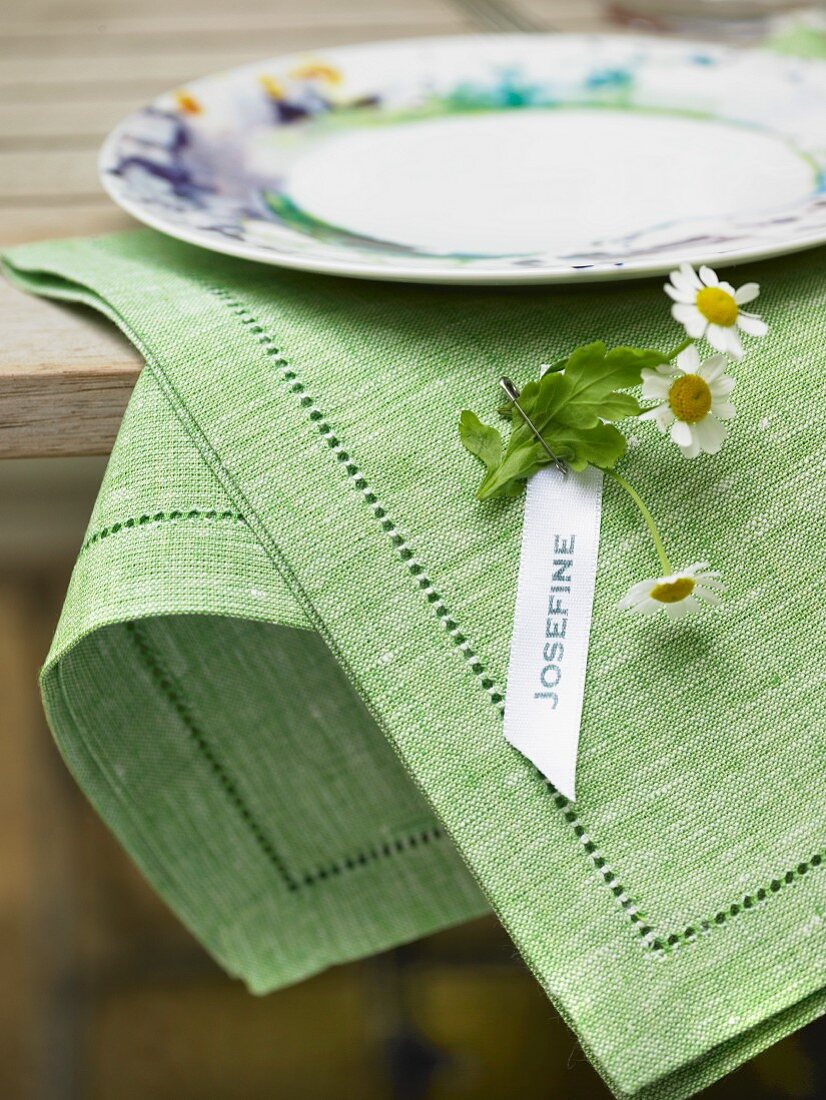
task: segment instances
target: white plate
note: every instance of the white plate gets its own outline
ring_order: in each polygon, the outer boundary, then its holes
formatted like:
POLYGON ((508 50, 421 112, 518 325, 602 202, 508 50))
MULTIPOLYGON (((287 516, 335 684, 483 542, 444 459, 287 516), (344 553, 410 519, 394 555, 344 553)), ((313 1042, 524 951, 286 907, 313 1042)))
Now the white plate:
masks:
POLYGON ((128 212, 165 233, 212 250, 278 265, 367 278, 454 283, 566 282, 664 273, 682 260, 722 264, 798 250, 826 240, 826 64, 767 54, 624 36, 482 36, 429 39, 339 48, 262 62, 196 81, 160 98, 118 125, 101 151, 100 172, 107 190, 128 212))

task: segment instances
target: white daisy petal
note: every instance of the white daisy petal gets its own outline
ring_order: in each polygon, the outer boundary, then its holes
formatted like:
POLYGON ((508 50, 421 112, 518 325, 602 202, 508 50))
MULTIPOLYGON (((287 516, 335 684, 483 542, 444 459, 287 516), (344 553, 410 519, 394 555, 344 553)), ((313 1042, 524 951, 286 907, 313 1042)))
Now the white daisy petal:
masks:
POLYGON ((703 420, 693 425, 694 433, 702 451, 707 454, 716 454, 721 448, 727 436, 727 430, 724 424, 714 416, 707 415, 703 420))
POLYGON ((665 403, 652 409, 648 410, 639 417, 640 420, 646 420, 653 421, 660 431, 665 433, 674 421, 675 417, 669 406, 665 403))
POLYGON ((760 292, 759 284, 755 283, 747 283, 740 287, 735 293, 735 302, 740 306, 749 303, 758 297, 760 292))
POLYGON ((639 416, 639 420, 646 420, 653 421, 662 432, 666 432, 675 419, 674 415, 670 408, 667 404, 662 404, 647 411, 639 416))
POLYGON ((699 353, 696 345, 692 344, 678 355, 676 359, 676 366, 684 373, 698 373, 700 366, 700 362, 699 353))
POLYGON ((660 602, 648 597, 647 599, 638 604, 636 609, 638 613, 647 616, 652 615, 659 611, 662 606, 660 602))
POLYGON ((696 600, 693 596, 689 596, 680 601, 664 605, 666 612, 671 619, 678 620, 694 613, 699 610, 699 606, 696 600))
POLYGON ((687 305, 674 303, 671 310, 673 318, 685 327, 687 335, 693 339, 698 339, 704 335, 708 323, 695 305, 687 305))
POLYGON ((640 597, 632 600, 627 595, 618 605, 621 610, 627 610, 637 614, 649 615, 654 613, 659 610, 662 606, 660 602, 653 599, 648 593, 648 589, 654 586, 657 581, 649 581, 646 590, 640 597))
POLYGON ((646 400, 667 400, 672 383, 670 380, 655 375, 654 377, 643 378, 642 387, 642 397, 646 400))
POLYGON ((650 579, 639 583, 632 586, 623 598, 619 602, 618 607, 623 610, 630 610, 635 611, 639 609, 640 605, 646 603, 650 598, 649 594, 652 588, 658 583, 656 579, 650 579))
MULTIPOLYGON (((689 575, 693 577, 708 569, 710 563, 707 561, 700 561, 691 564, 680 573, 681 576, 689 575)), ((716 571, 714 575, 719 575, 716 571)))
POLYGON ((702 288, 702 284, 692 266, 685 262, 680 264, 678 271, 672 272, 671 277, 673 282, 678 285, 683 282, 694 290, 698 290, 702 288))
POLYGON ((718 325, 714 324, 709 324, 706 335, 708 341, 715 350, 722 352, 727 352, 729 347, 728 334, 729 330, 718 325))
POLYGON ((699 268, 699 277, 703 284, 708 287, 715 287, 719 285, 719 279, 714 270, 707 266, 704 265, 699 268))
POLYGON ((735 290, 733 286, 729 283, 721 280, 718 285, 720 290, 723 290, 733 298, 734 298, 735 294, 735 290))
POLYGON ((647 578, 631 587, 626 595, 625 600, 632 602, 638 602, 648 597, 651 590, 659 582, 659 578, 647 578))
POLYGON ((706 602, 714 606, 720 606, 722 602, 720 594, 698 583, 694 590, 695 594, 706 602))
POLYGON ((640 416, 640 420, 652 420, 661 431, 668 431, 674 418, 673 411, 666 405, 658 405, 657 408, 649 409, 640 416))
POLYGON ((696 291, 690 288, 685 288, 677 287, 670 283, 666 283, 663 289, 675 302, 689 304, 693 302, 696 296, 696 291))
POLYGON ((684 447, 690 446, 692 442, 692 435, 691 426, 684 421, 677 420, 672 427, 670 434, 672 441, 679 446, 684 447))
POLYGON ((740 339, 734 326, 721 326, 710 323, 706 336, 710 344, 718 351, 725 352, 733 358, 738 359, 742 357, 743 351, 740 339))
MULTIPOLYGON (((677 443, 684 457, 691 459, 698 457, 702 451, 693 425, 683 424, 682 425, 684 430, 679 433, 680 437, 687 441, 677 443)), ((683 423, 678 421, 672 429, 672 439, 677 442, 674 438, 674 432, 679 424, 683 423)))
POLYGON ((709 382, 709 388, 713 398, 723 398, 729 396, 733 391, 736 385, 736 379, 730 376, 725 375, 721 377, 717 377, 714 381, 709 382))
POLYGON ((734 360, 738 360, 743 356, 743 349, 741 341, 736 328, 733 326, 727 330, 728 336, 728 352, 734 360))
POLYGON ((721 575, 720 570, 711 570, 707 568, 709 563, 705 562, 699 570, 695 574, 695 579, 711 585, 718 585, 722 586, 721 575))
POLYGON ((658 371, 652 371, 650 366, 645 366, 640 373, 642 380, 642 386, 652 386, 655 388, 664 388, 664 392, 667 393, 672 380, 668 375, 662 374, 658 371))
POLYGON ((735 407, 731 402, 725 401, 713 401, 711 411, 720 421, 730 421, 736 417, 736 411, 735 407))
POLYGON ((765 321, 753 314, 740 312, 737 319, 737 326, 743 331, 750 335, 760 337, 765 336, 768 331, 768 326, 765 321))
POLYGON ((713 356, 701 364, 698 364, 695 373, 699 374, 710 386, 717 380, 724 371, 728 363, 726 357, 722 354, 713 356))

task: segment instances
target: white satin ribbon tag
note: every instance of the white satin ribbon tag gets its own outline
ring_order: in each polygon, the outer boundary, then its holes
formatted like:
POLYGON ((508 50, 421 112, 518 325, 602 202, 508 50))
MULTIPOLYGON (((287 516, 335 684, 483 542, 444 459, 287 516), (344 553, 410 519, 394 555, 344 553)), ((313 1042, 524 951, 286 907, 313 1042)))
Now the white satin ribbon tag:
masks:
POLYGON ((525 755, 564 797, 574 802, 577 749, 579 740, 599 544, 603 475, 593 467, 563 477, 554 467, 544 468, 531 478, 527 486, 515 620, 511 644, 503 731, 508 742, 525 755))

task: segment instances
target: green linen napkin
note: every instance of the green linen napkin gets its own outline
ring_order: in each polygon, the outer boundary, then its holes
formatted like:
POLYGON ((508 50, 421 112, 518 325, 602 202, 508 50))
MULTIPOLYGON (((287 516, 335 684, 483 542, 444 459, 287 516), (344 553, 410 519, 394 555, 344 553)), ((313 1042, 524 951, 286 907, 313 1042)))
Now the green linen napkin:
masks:
POLYGON ((738 420, 722 453, 690 462, 649 424, 639 424, 633 472, 681 563, 711 559, 729 585, 723 608, 680 623, 624 617, 615 606, 630 584, 656 568, 650 547, 623 492, 606 484, 575 807, 565 802, 503 738, 501 711, 516 588, 523 500, 475 502, 478 467, 457 443, 458 410, 494 408, 502 369, 521 382, 587 339, 668 347, 677 335, 659 282, 568 288, 469 289, 370 284, 280 271, 226 259, 142 231, 113 237, 25 246, 6 258, 12 279, 34 292, 102 309, 135 343, 147 361, 117 441, 43 676, 45 707, 67 763, 99 811, 155 887, 222 964, 259 992, 472 916, 492 904, 528 964, 617 1096, 685 1097, 823 1011, 826 970, 824 842, 824 630, 826 447, 823 356, 826 250, 738 270, 735 282, 758 279, 771 332, 736 368, 738 420))

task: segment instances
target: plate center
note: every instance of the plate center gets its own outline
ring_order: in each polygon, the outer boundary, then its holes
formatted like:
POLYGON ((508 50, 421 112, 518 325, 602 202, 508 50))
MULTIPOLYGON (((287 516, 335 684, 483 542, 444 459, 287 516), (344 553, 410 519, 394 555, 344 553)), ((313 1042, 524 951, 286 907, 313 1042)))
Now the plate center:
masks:
POLYGON ((503 256, 540 252, 561 258, 594 251, 635 233, 676 222, 699 222, 768 211, 801 201, 814 190, 813 167, 782 139, 762 131, 718 121, 626 110, 516 109, 360 128, 320 139, 292 163, 286 189, 290 198, 308 215, 350 232, 434 254, 503 256))

